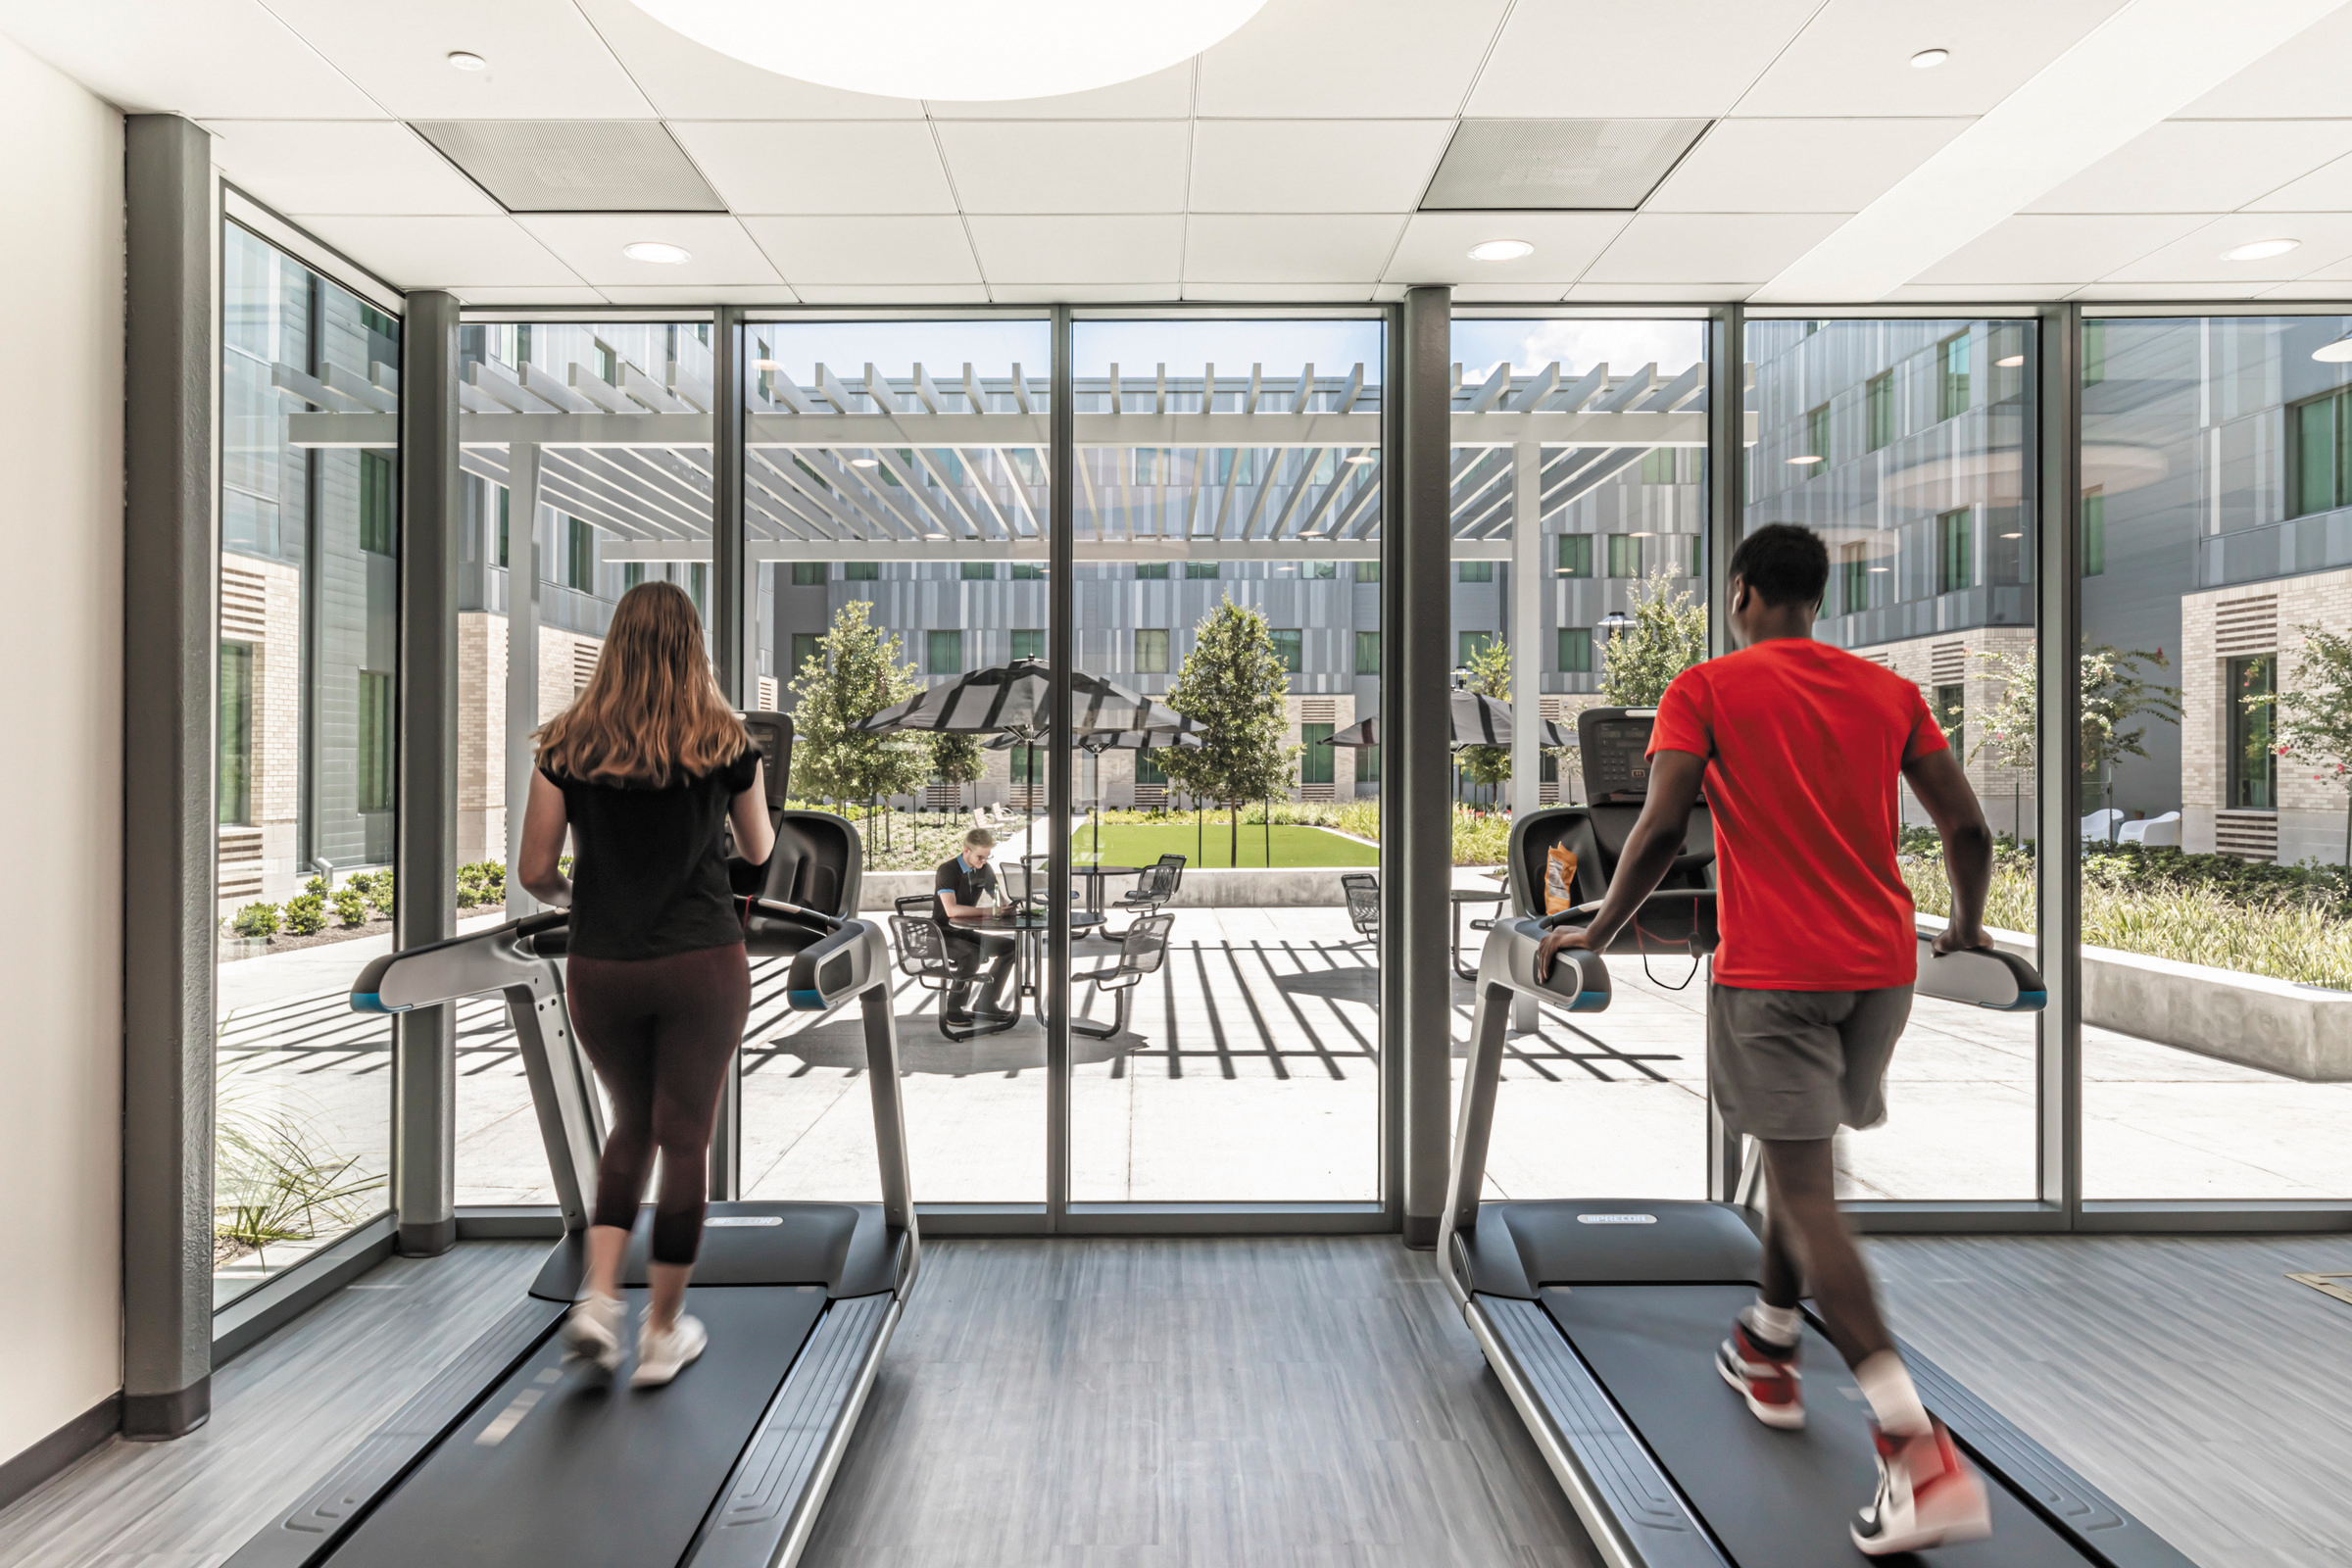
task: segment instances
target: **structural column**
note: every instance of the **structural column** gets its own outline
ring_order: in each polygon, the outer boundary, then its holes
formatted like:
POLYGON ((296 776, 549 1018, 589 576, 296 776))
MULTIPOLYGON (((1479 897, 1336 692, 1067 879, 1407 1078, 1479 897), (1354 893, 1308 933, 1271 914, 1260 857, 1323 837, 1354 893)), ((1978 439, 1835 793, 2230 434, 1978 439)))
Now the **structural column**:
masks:
MULTIPOLYGON (((462 510, 457 394, 459 301, 444 291, 409 294, 403 325, 400 468, 398 806, 395 946, 406 950, 454 936, 457 808, 458 612, 462 510)), ((434 1255, 454 1246, 454 1004, 443 1004, 398 1014, 394 1020, 393 1192, 401 1253, 434 1255)), ((511 844, 519 825, 510 821, 511 844)))
MULTIPOLYGON (((1509 566, 1513 727, 1511 809, 1519 819, 1541 808, 1542 736, 1544 719, 1542 689, 1544 570, 1541 525, 1542 446, 1532 441, 1513 446, 1512 552, 1509 566)), ((1540 1026, 1540 1007, 1534 996, 1513 993, 1510 1028, 1521 1034, 1536 1033, 1540 1026)))
POLYGON ((520 885, 519 845, 534 765, 533 734, 539 722, 539 585, 541 577, 538 514, 539 447, 519 441, 509 444, 508 462, 507 674, 504 749, 505 852, 505 913, 510 920, 536 912, 540 906, 520 885))
POLYGON ((1048 1053, 1048 1228, 1059 1229, 1068 1208, 1071 1180, 1070 931, 1067 919, 1071 896, 1072 721, 1071 673, 1074 662, 1074 552, 1075 481, 1072 317, 1066 306, 1053 311, 1049 423, 1050 517, 1048 568, 1050 693, 1047 908, 1056 912, 1046 931, 1046 984, 1039 1007, 1048 1053))
POLYGON ((1399 539, 1396 546, 1398 616, 1389 626, 1389 647, 1396 657, 1384 695, 1384 789, 1396 792, 1389 817, 1398 830, 1387 855, 1389 881, 1383 915, 1390 956, 1403 968, 1402 1010, 1386 1035, 1399 1054, 1404 1079, 1403 1237, 1409 1247, 1435 1246, 1450 1152, 1451 970, 1449 940, 1452 802, 1449 785, 1450 348, 1450 289, 1433 286, 1411 288, 1403 301, 1399 539))
POLYGON ((125 781, 123 832, 122 1430, 128 1438, 172 1439, 205 1422, 211 1409, 216 785, 214 678, 217 576, 216 482, 218 353, 214 324, 219 225, 206 131, 176 115, 133 115, 126 119, 126 361, 140 369, 125 410, 124 754, 135 762, 125 781))
MULTIPOLYGON (((747 628, 756 624, 745 559, 743 488, 745 416, 742 309, 722 306, 715 311, 712 334, 712 544, 710 655, 721 691, 738 710, 751 710, 757 688, 747 648, 747 628)), ((710 1197, 730 1201, 740 1196, 742 1120, 742 1058, 739 1051, 731 1059, 722 1087, 710 1151, 710 1197)))
MULTIPOLYGON (((1708 321, 1708 415, 1707 510, 1703 552, 1706 586, 1708 655, 1713 658, 1729 652, 1728 564, 1741 538, 1744 520, 1747 422, 1745 406, 1748 374, 1744 351, 1744 313, 1739 304, 1716 306, 1708 321)), ((1743 1160, 1740 1139, 1727 1132, 1709 1092, 1706 1185, 1709 1197, 1722 1201, 1735 1200, 1743 1160)))
POLYGON ((2080 561, 2081 440, 2080 306, 2052 304, 2039 312, 2035 513, 2035 615, 2039 725, 2036 784, 2038 957, 2048 991, 2047 1006, 2037 1015, 2038 1065, 2037 1198, 2063 1210, 2069 1228, 2077 1223, 2082 1206, 2081 1096, 2082 1014, 2079 785, 2082 776, 2080 661, 2082 634, 2080 561))

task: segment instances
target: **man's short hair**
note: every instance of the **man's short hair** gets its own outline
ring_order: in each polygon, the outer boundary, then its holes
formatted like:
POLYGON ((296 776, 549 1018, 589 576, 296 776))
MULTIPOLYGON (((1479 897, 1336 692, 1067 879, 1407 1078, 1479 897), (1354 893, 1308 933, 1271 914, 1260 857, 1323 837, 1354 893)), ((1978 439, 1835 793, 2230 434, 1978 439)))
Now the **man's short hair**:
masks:
POLYGON ((1730 562, 1727 576, 1740 578, 1769 606, 1814 605, 1823 599, 1830 573, 1829 554, 1821 538, 1808 528, 1787 523, 1771 523, 1747 535, 1738 546, 1730 562))
POLYGON ((963 843, 968 848, 994 849, 998 841, 992 831, 984 827, 973 827, 964 836, 963 843))

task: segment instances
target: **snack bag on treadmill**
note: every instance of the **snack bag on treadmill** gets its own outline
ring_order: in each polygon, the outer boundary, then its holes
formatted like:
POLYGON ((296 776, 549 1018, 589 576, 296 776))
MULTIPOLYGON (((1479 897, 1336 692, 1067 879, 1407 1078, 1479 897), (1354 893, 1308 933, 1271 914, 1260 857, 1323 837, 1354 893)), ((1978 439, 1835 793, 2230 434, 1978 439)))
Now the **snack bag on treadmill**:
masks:
POLYGON ((1575 880, 1578 863, 1576 852, 1564 845, 1554 845, 1546 853, 1544 887, 1544 910, 1546 914, 1556 913, 1575 906, 1579 901, 1575 895, 1575 880))

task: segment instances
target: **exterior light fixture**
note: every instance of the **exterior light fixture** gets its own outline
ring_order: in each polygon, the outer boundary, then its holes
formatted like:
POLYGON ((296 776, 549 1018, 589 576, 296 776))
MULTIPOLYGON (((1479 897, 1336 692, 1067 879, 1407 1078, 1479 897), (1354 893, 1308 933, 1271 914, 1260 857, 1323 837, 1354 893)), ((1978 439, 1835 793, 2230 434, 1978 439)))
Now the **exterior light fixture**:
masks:
POLYGON ((2347 330, 2346 334, 2313 351, 2312 360, 2322 363, 2343 363, 2352 362, 2352 330, 2347 330))
POLYGON ((1597 618, 1596 629, 1610 635, 1620 632, 1631 624, 1631 618, 1622 612, 1613 611, 1597 618))
POLYGON ((473 73, 485 70, 488 62, 480 55, 466 51, 452 51, 446 57, 447 62, 453 69, 463 72, 473 73))
POLYGON ((1823 461, 1822 456, 1815 454, 1805 454, 1788 458, 1786 462, 1790 465, 1808 465, 1817 464, 1823 461))
POLYGON ((1533 254, 1535 248, 1532 243, 1522 240, 1505 238, 1486 241, 1472 246, 1467 253, 1470 259, 1482 262, 1496 263, 1517 260, 1533 254))
MULTIPOLYGON (((1369 453, 1358 453, 1348 457, 1345 461, 1351 465, 1367 465, 1377 461, 1376 457, 1369 453)), ((2347 338, 2347 343, 2352 343, 2352 338, 2347 338)))
POLYGON ((1131 80, 1184 62, 1233 34, 1260 11, 1266 0, 1190 0, 1182 6, 1105 6, 1095 0, 997 0, 985 6, 962 0, 864 0, 850 6, 831 0, 636 0, 639 9, 692 40, 760 69, 840 89, 887 97, 956 101, 999 101, 1062 95, 1131 80))
POLYGON ((622 254, 630 260, 661 265, 681 265, 692 260, 691 253, 681 247, 663 242, 642 241, 623 246, 622 254))
POLYGON ((1887 566, 1880 565, 1868 566, 1868 570, 1873 573, 1884 573, 1890 572, 1891 568, 1887 566))
POLYGON ((1909 64, 1914 70, 1931 70, 1941 66, 1949 60, 1949 51, 1939 47, 1923 50, 1910 57, 1909 64))
POLYGON ((850 466, 857 468, 866 469, 877 466, 877 460, 870 457, 861 457, 850 460, 850 466))
POLYGON ((2292 238, 2275 238, 2250 242, 2233 247, 2220 254, 2222 260, 2236 262, 2259 261, 2286 254, 2299 246, 2300 240, 2292 238))
POLYGON ((2018 539, 2023 537, 2022 531, 2015 532, 2003 532, 1999 537, 2006 539, 2018 539))
POLYGON ((2021 368, 2024 364, 2025 358, 2021 353, 2000 359, 1995 362, 1996 368, 2021 368))

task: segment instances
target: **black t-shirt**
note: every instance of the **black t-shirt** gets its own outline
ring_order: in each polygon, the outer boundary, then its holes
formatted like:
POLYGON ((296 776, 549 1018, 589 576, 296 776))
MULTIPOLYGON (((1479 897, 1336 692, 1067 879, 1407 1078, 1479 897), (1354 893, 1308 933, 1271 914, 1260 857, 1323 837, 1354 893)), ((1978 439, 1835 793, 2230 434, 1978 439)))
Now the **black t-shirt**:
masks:
POLYGON ((596 958, 645 959, 731 945, 744 937, 733 907, 722 847, 722 828, 734 798, 754 784, 761 755, 756 747, 719 769, 662 788, 587 783, 542 768, 564 794, 574 853, 572 908, 567 945, 570 954, 596 958))
POLYGON ((950 921, 941 894, 952 892, 960 906, 969 908, 977 906, 982 890, 996 891, 998 884, 994 865, 984 865, 975 871, 968 867, 962 855, 958 853, 938 868, 935 879, 933 921, 944 928, 960 929, 950 921))

